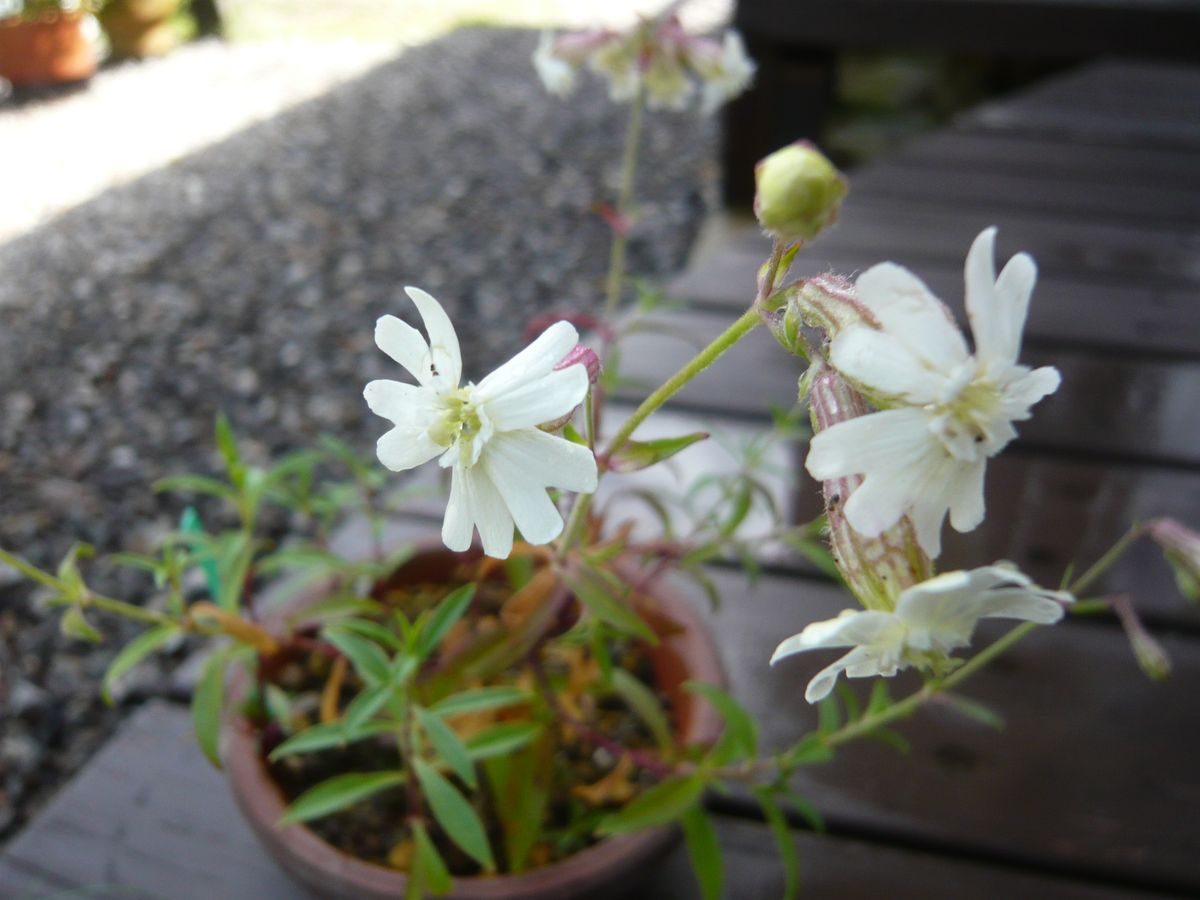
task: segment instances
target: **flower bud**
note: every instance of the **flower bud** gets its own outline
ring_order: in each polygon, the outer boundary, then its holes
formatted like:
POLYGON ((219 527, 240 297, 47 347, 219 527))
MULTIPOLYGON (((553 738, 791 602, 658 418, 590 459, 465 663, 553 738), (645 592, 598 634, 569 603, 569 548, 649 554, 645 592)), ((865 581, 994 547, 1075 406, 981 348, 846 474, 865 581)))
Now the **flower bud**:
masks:
POLYGON ((836 220, 840 205, 848 190, 847 181, 823 154, 808 142, 800 141, 775 152, 758 163, 755 170, 756 182, 755 213, 764 230, 778 238, 790 241, 810 241, 836 220))
POLYGON ((586 368, 590 383, 595 384, 601 372, 602 367, 600 359, 594 350, 584 344, 578 344, 554 367, 555 371, 564 369, 577 364, 581 364, 586 368))
POLYGON ((1173 567, 1180 592, 1191 602, 1200 602, 1200 533, 1193 531, 1174 519, 1162 518, 1148 523, 1147 530, 1149 534, 1160 546, 1168 563, 1173 567))
MULTIPOLYGON (((849 524, 844 514, 845 504, 864 479, 860 474, 823 481, 823 492, 833 554, 839 570, 854 595, 866 609, 893 611, 901 591, 933 577, 933 566, 918 542, 914 528, 906 516, 876 537, 867 537, 855 531, 849 524)), ((836 372, 824 368, 809 379, 811 386, 809 397, 814 433, 838 423, 869 413, 865 399, 836 372)))

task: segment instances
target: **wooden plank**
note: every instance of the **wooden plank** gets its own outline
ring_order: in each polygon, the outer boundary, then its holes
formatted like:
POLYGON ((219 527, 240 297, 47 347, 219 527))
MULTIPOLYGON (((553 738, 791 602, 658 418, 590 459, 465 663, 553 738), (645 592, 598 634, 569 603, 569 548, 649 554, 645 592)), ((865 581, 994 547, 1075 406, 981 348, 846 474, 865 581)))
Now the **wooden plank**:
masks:
MULTIPOLYGON (((925 900, 962 900, 969 897, 1018 898, 1025 900, 1113 900, 1154 896, 1134 890, 1088 884, 991 865, 851 839, 795 831, 794 840, 801 867, 801 897, 816 900, 861 900, 865 897, 896 898, 907 897, 925 900)), ((725 857, 727 896, 736 900, 776 900, 783 895, 785 883, 772 835, 763 825, 731 818, 717 819, 718 838, 725 857)), ((658 900, 692 900, 697 896, 685 854, 676 851, 662 863, 661 870, 646 891, 646 896, 658 900)))
MULTIPOLYGON (((1181 280, 1175 285, 1147 278, 1144 284, 1133 274, 1121 284, 1098 273, 1085 278, 1069 273, 1059 274, 1051 263, 1039 278, 1026 329, 1026 344, 1031 347, 1093 346, 1147 354, 1200 358, 1200 307, 1194 282, 1181 280)), ((1032 246, 1020 237, 1020 229, 1007 224, 1001 217, 979 217, 972 226, 963 227, 953 245, 957 258, 942 264, 914 260, 896 248, 872 250, 866 244, 851 246, 854 236, 873 231, 878 242, 886 243, 888 233, 877 227, 850 225, 852 214, 846 211, 846 236, 836 233, 798 256, 792 273, 805 277, 830 271, 852 276, 873 264, 889 259, 911 269, 962 318, 962 261, 973 237, 985 226, 1000 221, 1004 253, 1032 246)), ((668 287, 668 295, 695 306, 742 310, 752 300, 755 274, 767 256, 735 246, 709 251, 668 287)), ((1090 253, 1080 246, 1080 259, 1103 259, 1104 251, 1090 253)), ((1120 266, 1119 251, 1104 264, 1111 269, 1120 266)), ((923 245, 937 247, 937 237, 919 238, 923 245)), ((918 241, 918 237, 896 238, 896 244, 918 241)), ((1196 272, 1194 262, 1176 271, 1196 272)), ((1137 250, 1130 250, 1128 258, 1138 259, 1137 250)), ((869 217, 865 208, 859 218, 866 221, 869 217)), ((1143 266, 1156 265, 1143 257, 1143 266)), ((921 223, 914 212, 913 225, 921 223)))
POLYGON ((1163 148, 1087 145, 1051 136, 1037 136, 976 131, 963 124, 922 137, 891 152, 885 161, 888 166, 915 166, 979 172, 1034 174, 1103 186, 1112 183, 1114 179, 1139 181, 1149 179, 1160 185, 1176 185, 1190 190, 1200 186, 1200 174, 1194 153, 1163 148))
POLYGON ((6 897, 38 896, 43 893, 87 888, 89 897, 170 898, 174 900, 211 900, 215 898, 295 898, 309 896, 294 884, 259 850, 257 840, 240 818, 222 778, 203 758, 195 743, 187 710, 155 702, 137 712, 95 758, 9 846, 0 860, 0 894, 6 897))
MULTIPOLYGON (((961 692, 998 710, 1007 723, 999 734, 940 706, 923 712, 899 729, 913 744, 908 755, 870 741, 844 748, 833 763, 805 771, 796 784, 842 832, 903 836, 912 842, 1080 872, 1187 893, 1200 892, 1200 832, 1191 826, 1200 797, 1200 770, 1195 766, 1194 748, 1200 737, 1200 709, 1193 700, 1200 685, 1200 641, 1165 636, 1163 641, 1176 666, 1166 684, 1150 684, 1139 673, 1120 631, 1077 621, 1038 630, 1001 661, 970 679, 961 692)), ((812 621, 826 619, 851 604, 839 589, 769 576, 749 587, 740 573, 716 576, 724 599, 713 620, 734 693, 757 714, 768 746, 784 747, 813 725, 815 713, 803 700, 803 687, 838 651, 796 657, 772 669, 766 662, 777 643, 812 621)), ((893 688, 896 697, 917 683, 907 676, 893 688)), ((981 645, 1000 630, 988 627, 977 642, 981 645)))
MULTIPOLYGON (((1129 226, 1149 222, 1157 226, 1176 223, 1193 227, 1200 222, 1200 183, 1189 188, 1155 182, 1150 171, 1138 181, 1112 179, 1102 187, 1084 182, 1054 178, 1044 173, 1014 174, 991 171, 970 171, 883 164, 859 171, 854 178, 854 189, 880 197, 890 197, 911 205, 943 205, 960 207, 985 217, 1009 209, 1054 213, 1055 218, 1067 218, 1117 220, 1129 226)), ((1080 155, 1086 155, 1086 148, 1080 147, 1080 155)))
MULTIPOLYGON (((309 896, 259 852, 257 841, 241 819, 220 776, 195 749, 187 710, 156 702, 141 708, 102 752, 0 858, 0 885, 6 897, 28 897, 86 889, 87 897, 255 900, 309 896)), ((991 895, 1064 898, 1068 900, 1134 900, 1145 895, 969 861, 835 837, 796 832, 795 841, 804 866, 804 896, 826 898, 858 897, 901 881, 929 900, 991 895)), ((782 869, 763 825, 718 817, 717 822, 732 896, 743 898, 777 896, 782 886, 782 869)), ((625 896, 694 900, 698 895, 683 848, 678 848, 649 874, 649 882, 625 896)))

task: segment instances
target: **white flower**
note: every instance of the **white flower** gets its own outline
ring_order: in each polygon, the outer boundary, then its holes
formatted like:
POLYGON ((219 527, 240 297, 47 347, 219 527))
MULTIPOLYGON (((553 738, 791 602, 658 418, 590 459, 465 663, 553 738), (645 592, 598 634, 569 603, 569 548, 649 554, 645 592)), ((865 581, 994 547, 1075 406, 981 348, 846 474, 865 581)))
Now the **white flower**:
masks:
POLYGON ((844 509, 851 527, 867 536, 876 536, 907 514, 914 524, 922 548, 933 558, 940 552, 940 530, 948 510, 954 528, 963 533, 976 527, 984 517, 983 485, 986 462, 1017 435, 1012 422, 1028 419, 1032 405, 1058 388, 1061 376, 1053 366, 1032 370, 1016 363, 1036 270, 1027 254, 1015 255, 996 279, 993 263, 994 227, 977 236, 966 259, 966 304, 976 346, 973 356, 947 308, 913 274, 891 262, 873 266, 855 282, 859 299, 880 322, 880 329, 864 324, 848 326, 833 339, 830 354, 831 365, 889 408, 836 425, 814 436, 805 467, 819 481, 861 473, 865 478, 844 509))
POLYGON ((576 79, 576 67, 554 53, 555 37, 549 32, 543 32, 532 58, 537 74, 548 92, 560 97, 566 97, 574 90, 576 79))
POLYGON ((801 632, 783 641, 771 656, 771 665, 784 658, 807 650, 852 647, 851 651, 817 674, 809 683, 805 695, 807 702, 816 703, 830 693, 840 672, 852 677, 891 676, 910 665, 925 668, 945 663, 952 651, 969 645, 978 621, 984 618, 1019 619, 1049 625, 1061 619, 1065 605, 1073 601, 1070 594, 1038 588, 1023 573, 998 565, 944 573, 902 591, 895 611, 845 610, 834 619, 810 624, 801 632))
POLYGON ((428 344, 418 331, 394 316, 382 316, 376 324, 376 345, 413 375, 418 385, 385 380, 372 381, 363 393, 371 410, 396 425, 378 440, 377 455, 385 466, 395 471, 407 470, 439 456, 442 467, 452 467, 451 493, 442 529, 443 542, 453 551, 467 550, 476 528, 487 555, 503 559, 511 552, 514 523, 528 543, 545 544, 558 536, 563 526, 561 515, 545 491, 549 487, 582 492, 594 491, 597 481, 597 462, 589 449, 540 430, 537 425, 565 416, 583 400, 590 384, 587 369, 580 364, 554 368, 577 344, 578 334, 569 322, 558 321, 522 351, 477 384, 460 385, 462 363, 457 335, 441 305, 426 292, 410 287, 405 290, 418 308, 429 336, 428 344))
POLYGON ((722 105, 740 94, 750 85, 757 67, 747 53, 740 35, 737 31, 729 31, 725 33, 719 59, 709 67, 697 61, 697 68, 704 80, 701 108, 703 115, 711 114, 722 105))

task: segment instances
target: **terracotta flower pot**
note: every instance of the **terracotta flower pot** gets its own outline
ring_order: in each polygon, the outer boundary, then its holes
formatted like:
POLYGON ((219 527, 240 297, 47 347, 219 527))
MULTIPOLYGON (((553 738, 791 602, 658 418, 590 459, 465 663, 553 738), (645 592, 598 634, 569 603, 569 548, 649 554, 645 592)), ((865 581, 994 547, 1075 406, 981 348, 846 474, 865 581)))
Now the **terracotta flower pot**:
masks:
POLYGON ((19 88, 71 83, 86 80, 95 74, 97 63, 93 47, 83 33, 81 12, 52 14, 29 20, 14 18, 0 20, 0 76, 19 88))
MULTIPOLYGON (((331 846, 301 824, 279 829, 276 824, 286 808, 286 800, 264 764, 252 726, 243 719, 231 720, 225 736, 225 767, 237 804, 270 854, 294 878, 322 897, 379 900, 404 896, 407 880, 404 873, 352 857, 331 846)), ((487 877, 455 877, 450 897, 462 900, 488 900, 492 898, 536 898, 540 900, 628 895, 630 881, 645 873, 653 860, 667 851, 679 839, 675 829, 662 827, 604 840, 564 860, 525 873, 487 877)), ((670 697, 678 736, 683 743, 710 743, 718 738, 722 727, 718 716, 703 700, 681 689, 684 681, 697 680, 724 686, 725 679, 711 635, 688 601, 658 586, 648 592, 653 606, 643 610, 644 619, 663 637, 652 656, 658 686, 670 697)), ((397 574, 414 583, 447 580, 462 557, 440 547, 421 551, 397 574)), ((319 591, 299 596, 287 608, 295 611, 322 598, 319 591)))

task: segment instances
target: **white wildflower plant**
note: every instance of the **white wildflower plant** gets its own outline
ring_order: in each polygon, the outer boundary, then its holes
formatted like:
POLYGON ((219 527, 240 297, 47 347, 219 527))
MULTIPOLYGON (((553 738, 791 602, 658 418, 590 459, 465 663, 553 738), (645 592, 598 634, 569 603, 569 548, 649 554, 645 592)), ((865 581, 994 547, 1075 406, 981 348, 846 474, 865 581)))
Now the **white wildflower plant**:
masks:
POLYGON ((700 111, 707 116, 750 86, 756 69, 738 32, 726 31, 719 41, 689 34, 674 14, 653 18, 644 18, 627 31, 601 30, 556 35, 544 32, 532 57, 537 74, 549 92, 566 98, 576 87, 578 70, 586 67, 606 79, 612 102, 644 101, 648 108, 682 110, 690 105, 700 85, 700 111))
POLYGON ((940 551, 942 524, 948 512, 954 529, 967 533, 984 519, 984 479, 987 460, 1001 451, 1017 435, 1012 423, 1030 418, 1032 406, 1059 387, 1060 375, 1052 366, 1031 370, 1017 363, 1022 333, 1036 276, 1035 264, 1026 253, 1013 257, 997 279, 993 266, 994 227, 986 229, 974 240, 965 264, 966 306, 976 343, 972 355, 949 310, 911 272, 890 262, 874 266, 859 276, 855 284, 858 300, 879 324, 854 323, 832 337, 828 362, 881 408, 875 413, 838 424, 814 437, 805 467, 819 481, 859 473, 865 481, 845 505, 849 523, 864 535, 875 536, 906 515, 912 520, 923 550, 936 557, 940 551))
POLYGON ((969 646, 979 620, 990 618, 1014 619, 1049 625, 1060 620, 1072 596, 1066 592, 1045 590, 1034 585, 1029 578, 1013 568, 997 565, 973 570, 946 572, 902 591, 894 610, 844 610, 834 619, 812 623, 777 647, 770 660, 771 665, 801 652, 831 648, 853 648, 812 678, 804 695, 809 703, 819 702, 831 692, 838 676, 843 673, 852 678, 893 675, 911 666, 943 673, 954 667, 953 652, 969 646))
POLYGON ((450 495, 442 530, 443 541, 451 550, 467 551, 477 529, 485 554, 505 559, 512 550, 514 524, 528 544, 546 544, 560 534, 564 520, 547 493, 548 487, 588 493, 597 487, 597 466, 593 452, 585 447, 539 429, 539 425, 561 419, 581 404, 589 388, 589 372, 582 363, 556 368, 578 343, 578 332, 569 322, 558 321, 521 352, 479 382, 461 385, 462 362, 457 335, 441 304, 426 292, 411 286, 405 290, 418 309, 429 336, 428 343, 416 329, 394 316, 380 317, 375 330, 376 345, 417 379, 415 384, 386 380, 371 381, 363 393, 372 411, 395 424, 377 443, 378 460, 394 472, 411 469, 437 457, 441 466, 452 470, 450 495))

